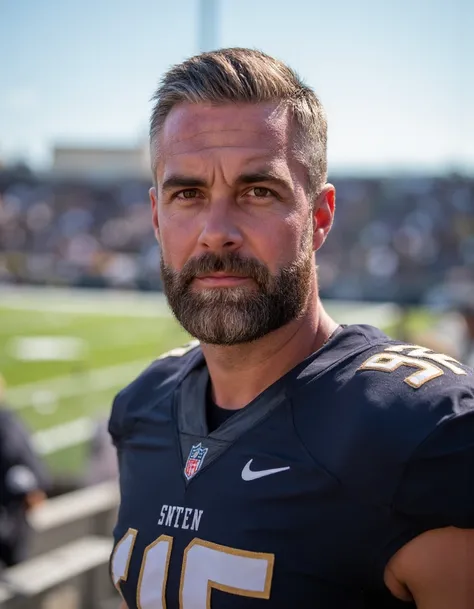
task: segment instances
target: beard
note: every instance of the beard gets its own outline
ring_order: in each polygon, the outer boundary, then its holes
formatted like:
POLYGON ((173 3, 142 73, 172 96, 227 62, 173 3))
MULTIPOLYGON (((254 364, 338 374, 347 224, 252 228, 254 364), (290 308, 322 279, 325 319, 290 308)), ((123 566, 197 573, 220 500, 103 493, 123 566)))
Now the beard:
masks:
POLYGON ((244 258, 235 252, 227 253, 221 256, 211 253, 188 260, 181 271, 176 271, 161 259, 160 265, 165 295, 175 317, 188 333, 203 343, 228 346, 247 343, 258 339, 298 318, 305 309, 311 284, 313 253, 305 238, 305 246, 296 260, 280 269, 276 275, 272 275, 266 265, 253 258, 244 258), (193 289, 192 282, 197 276, 208 275, 217 272, 240 275, 252 279, 256 286, 247 285, 221 288, 217 287, 197 290, 193 289))

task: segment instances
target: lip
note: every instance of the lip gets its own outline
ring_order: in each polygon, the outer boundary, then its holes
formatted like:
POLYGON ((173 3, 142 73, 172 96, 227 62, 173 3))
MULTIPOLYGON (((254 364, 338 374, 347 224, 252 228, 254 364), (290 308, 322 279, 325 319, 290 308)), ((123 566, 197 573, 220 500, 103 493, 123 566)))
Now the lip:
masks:
POLYGON ((195 281, 203 287, 232 287, 243 284, 249 280, 249 278, 235 275, 230 275, 223 273, 216 273, 204 276, 196 277, 195 281))

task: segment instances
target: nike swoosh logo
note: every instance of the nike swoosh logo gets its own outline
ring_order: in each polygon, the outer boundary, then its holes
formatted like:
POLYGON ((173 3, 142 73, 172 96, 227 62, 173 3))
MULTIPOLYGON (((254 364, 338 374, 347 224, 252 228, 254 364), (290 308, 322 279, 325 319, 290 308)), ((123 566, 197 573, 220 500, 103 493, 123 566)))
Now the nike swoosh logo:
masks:
POLYGON ((289 465, 286 467, 269 469, 256 471, 253 471, 249 468, 253 461, 253 459, 250 459, 243 469, 241 474, 244 481, 249 481, 253 480, 274 474, 285 471, 290 469, 289 465))

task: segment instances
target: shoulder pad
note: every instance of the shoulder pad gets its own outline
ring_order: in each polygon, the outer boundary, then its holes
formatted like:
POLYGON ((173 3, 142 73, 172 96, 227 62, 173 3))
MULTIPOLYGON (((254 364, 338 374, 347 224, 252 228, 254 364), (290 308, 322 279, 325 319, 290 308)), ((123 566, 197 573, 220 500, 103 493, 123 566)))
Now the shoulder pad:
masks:
POLYGON ((413 422, 418 416, 428 431, 438 424, 441 418, 458 413, 458 398, 474 390, 474 375, 472 370, 450 356, 420 346, 392 341, 388 344, 372 347, 356 357, 347 373, 345 381, 349 389, 363 396, 368 403, 380 408, 384 405, 397 404, 400 408, 394 415, 399 417, 401 408, 413 422), (435 406, 444 403, 445 398, 449 398, 442 411, 435 406))
POLYGON ((361 409, 359 436, 361 442, 373 447, 372 463, 377 463, 377 453, 388 457, 379 472, 383 477, 383 471, 401 472, 406 463, 429 436, 448 422, 469 412, 471 418, 474 414, 474 376, 473 371, 451 357, 420 346, 393 342, 383 348, 373 348, 358 357, 347 384, 348 395, 357 396, 361 409))
POLYGON ((310 404, 299 417, 298 429, 305 438, 305 444, 319 462, 345 485, 369 500, 389 504, 406 465, 416 451, 431 434, 445 426, 448 422, 466 415, 472 420, 474 416, 474 375, 472 370, 450 357, 419 346, 390 341, 384 344, 372 345, 345 361, 322 378, 315 397, 319 402, 324 399, 329 404, 317 418, 321 430, 304 422, 314 404, 314 395, 305 396, 304 401, 310 404))
POLYGON ((108 426, 109 431, 115 444, 130 432, 140 411, 154 407, 171 393, 181 380, 202 356, 198 341, 192 341, 182 347, 176 348, 161 355, 133 381, 116 395, 113 404, 108 426))

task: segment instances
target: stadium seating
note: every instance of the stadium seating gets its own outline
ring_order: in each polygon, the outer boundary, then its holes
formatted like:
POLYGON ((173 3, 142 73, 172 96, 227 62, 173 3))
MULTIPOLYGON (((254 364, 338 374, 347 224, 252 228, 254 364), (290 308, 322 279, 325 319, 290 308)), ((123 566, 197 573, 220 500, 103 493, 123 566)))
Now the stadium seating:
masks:
POLYGON ((118 500, 118 493, 117 484, 113 482, 106 482, 101 484, 62 495, 49 500, 42 506, 33 511, 30 517, 30 524, 33 530, 33 536, 31 552, 32 556, 37 556, 88 535, 110 536, 113 528, 118 500))
POLYGON ((89 536, 70 543, 57 549, 8 569, 3 579, 6 583, 0 584, 0 601, 5 609, 52 609, 57 606, 66 609, 101 609, 112 595, 105 584, 108 578, 107 569, 112 543, 109 538, 89 536))
MULTIPOLYGON (((330 177, 337 190, 337 212, 331 236, 318 254, 320 290, 325 298, 379 300, 415 303, 436 286, 452 280, 474 281, 474 181, 471 176, 396 176, 388 178, 330 177)), ((150 185, 147 181, 74 182, 4 171, 0 173, 0 283, 29 283, 45 285, 160 290, 159 253, 153 232, 147 191, 150 185)))
POLYGON ((117 608, 119 601, 118 596, 111 584, 108 572, 108 562, 112 546, 111 532, 118 502, 118 492, 116 483, 104 483, 48 500, 30 518, 33 534, 32 558, 3 572, 0 581, 0 606, 5 609, 100 609, 117 608))

